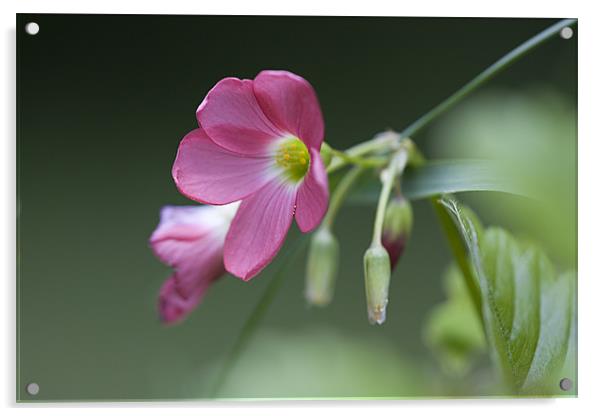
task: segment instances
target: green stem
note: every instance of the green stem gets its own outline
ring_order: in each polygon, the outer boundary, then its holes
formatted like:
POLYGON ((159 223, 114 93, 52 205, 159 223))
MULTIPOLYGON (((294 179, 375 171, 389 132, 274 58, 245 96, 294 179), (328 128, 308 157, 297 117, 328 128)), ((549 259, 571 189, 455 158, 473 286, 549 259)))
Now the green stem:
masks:
MULTIPOLYGON (((560 32, 563 28, 574 25, 577 21, 576 19, 563 19, 523 43, 502 57, 449 97, 408 126, 399 134, 390 132, 382 137, 378 136, 370 140, 357 144, 344 152, 347 157, 358 157, 384 149, 395 149, 396 142, 414 135, 425 127, 435 119, 447 111, 476 89, 491 79, 516 61, 560 32)), ((326 172, 331 173, 349 164, 349 159, 337 156, 332 161, 326 172)))
POLYGON ((427 125, 436 118, 448 110, 473 91, 479 87, 520 58, 558 33, 564 28, 575 24, 577 19, 564 19, 551 26, 523 43, 505 55, 478 75, 472 80, 455 93, 415 121, 401 132, 401 137, 411 137, 427 125))
POLYGON ((350 155, 348 153, 331 148, 332 153, 338 158, 347 163, 367 168, 378 167, 384 166, 389 159, 385 157, 377 158, 379 157, 369 158, 365 158, 360 156, 356 156, 350 155))
POLYGON ((327 228, 331 228, 334 222, 334 220, 344 200, 355 182, 365 170, 361 165, 353 168, 343 177, 330 198, 330 202, 328 210, 324 218, 321 226, 327 228))
POLYGON ((378 202, 374 226, 372 244, 373 247, 380 246, 382 245, 382 233, 386 209, 396 177, 400 176, 404 169, 408 159, 407 148, 403 148, 393 156, 388 166, 383 172, 384 177, 381 191, 378 202))
POLYGON ((290 263, 307 241, 307 235, 303 235, 295 242, 293 246, 282 259, 278 267, 275 271, 274 276, 263 293, 260 299, 244 324, 230 352, 225 359, 225 363, 221 369, 217 377, 211 393, 211 397, 217 397, 224 383, 239 360, 241 354, 247 346, 256 330, 259 326, 284 281, 284 276, 291 274, 286 272, 290 263))
MULTIPOLYGON (((348 158, 356 158, 381 150, 394 148, 398 140, 399 136, 395 134, 387 134, 382 136, 379 135, 372 139, 358 144, 346 150, 344 153, 348 158)), ((327 170, 329 174, 347 165, 348 161, 341 157, 336 156, 331 162, 327 170)))

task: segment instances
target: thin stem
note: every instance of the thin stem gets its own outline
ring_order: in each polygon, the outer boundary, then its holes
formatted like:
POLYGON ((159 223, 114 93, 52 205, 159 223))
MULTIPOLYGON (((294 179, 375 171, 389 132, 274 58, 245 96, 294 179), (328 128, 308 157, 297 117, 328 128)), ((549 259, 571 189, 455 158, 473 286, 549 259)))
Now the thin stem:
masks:
MULTIPOLYGON (((381 150, 394 148, 399 138, 398 134, 390 133, 392 134, 378 135, 372 139, 358 144, 348 149, 344 152, 346 156, 352 158, 359 157, 381 150)), ((338 156, 336 156, 331 162, 327 170, 329 174, 349 164, 346 160, 338 156)))
POLYGON ((334 220, 344 200, 355 182, 365 170, 361 165, 353 168, 343 177, 333 193, 331 197, 329 207, 322 223, 322 227, 331 228, 334 222, 334 220))
POLYGON ((260 299, 244 324, 230 352, 226 358, 225 363, 217 377, 211 393, 211 397, 217 397, 224 383, 227 379, 235 365, 237 364, 241 354, 247 346, 256 330, 259 326, 283 283, 284 277, 291 273, 285 273, 291 262, 308 240, 306 234, 297 239, 294 245, 282 260, 275 272, 274 276, 263 293, 260 299))
MULTIPOLYGON (((392 132, 382 137, 378 136, 370 140, 358 144, 343 152, 350 157, 357 157, 384 149, 394 149, 397 142, 404 138, 411 137, 421 130, 439 116, 447 111, 476 89, 491 79, 500 72, 522 57, 560 32, 563 28, 574 25, 577 21, 576 19, 563 19, 523 43, 502 57, 449 97, 408 126, 399 134, 392 132)), ((326 172, 331 173, 347 165, 350 161, 335 156, 326 172)))
POLYGON ((386 209, 395 180, 403 171, 408 159, 407 148, 403 148, 394 155, 386 169, 383 172, 383 186, 379 197, 373 232, 372 246, 378 246, 382 245, 382 233, 386 209))
POLYGON ((469 94, 520 58, 558 33, 564 28, 575 24, 577 19, 564 19, 551 26, 523 43, 505 55, 478 75, 472 80, 455 93, 415 121, 401 132, 401 137, 407 137, 412 136, 427 125, 436 118, 448 110, 469 94))
POLYGON ((394 175, 387 171, 387 177, 383 185, 379 198, 375 220, 373 233, 372 246, 378 246, 382 245, 382 230, 384 222, 384 218, 387 204, 390 197, 391 192, 394 180, 394 175))
POLYGON ((380 158, 376 157, 370 158, 365 158, 360 156, 356 156, 350 155, 348 153, 331 148, 332 153, 338 158, 342 159, 345 162, 351 164, 368 168, 375 167, 380 167, 386 164, 389 158, 380 158))

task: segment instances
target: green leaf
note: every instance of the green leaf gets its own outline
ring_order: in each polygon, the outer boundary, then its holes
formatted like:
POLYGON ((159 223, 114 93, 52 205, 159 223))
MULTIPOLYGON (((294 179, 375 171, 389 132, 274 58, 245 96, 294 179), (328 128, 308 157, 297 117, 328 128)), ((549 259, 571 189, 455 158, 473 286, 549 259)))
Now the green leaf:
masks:
POLYGON ((476 313, 481 317, 482 300, 480 287, 471 265, 469 257, 466 253, 465 236, 471 236, 471 239, 477 241, 483 233, 481 224, 475 214, 469 209, 464 207, 461 216, 459 205, 455 204, 453 200, 442 199, 438 200, 434 199, 432 201, 437 214, 440 220, 452 252, 461 271, 476 313), (467 220, 463 221, 455 222, 457 218, 462 218, 467 220), (448 211, 453 211, 455 215, 449 215, 448 211), (471 219, 470 223, 467 218, 471 219))
POLYGON ((476 359, 485 349, 486 343, 478 312, 473 307, 469 292, 459 269, 455 265, 448 269, 444 276, 444 282, 447 301, 438 305, 430 312, 426 322, 424 334, 425 342, 436 356, 444 372, 456 377, 460 377, 464 375, 470 370, 476 359))
POLYGON ((511 391, 533 394, 561 393, 557 386, 559 372, 563 367, 571 338, 575 310, 574 275, 570 273, 559 275, 545 254, 535 245, 521 242, 502 229, 492 228, 479 232, 470 215, 466 215, 462 206, 453 198, 444 196, 439 201, 454 221, 464 240, 466 251, 479 287, 482 301, 481 312, 492 359, 507 385, 511 391))
MULTIPOLYGON (((407 170, 402 179, 402 186, 404 197, 411 199, 423 199, 447 193, 454 193, 472 191, 493 191, 502 192, 525 196, 529 196, 533 194, 516 180, 515 176, 510 174, 509 170, 498 162, 485 160, 445 160, 443 161, 430 161, 421 167, 407 170)), ((373 177, 369 182, 358 188, 354 194, 350 196, 349 201, 357 203, 375 203, 378 199, 381 183, 373 177)))

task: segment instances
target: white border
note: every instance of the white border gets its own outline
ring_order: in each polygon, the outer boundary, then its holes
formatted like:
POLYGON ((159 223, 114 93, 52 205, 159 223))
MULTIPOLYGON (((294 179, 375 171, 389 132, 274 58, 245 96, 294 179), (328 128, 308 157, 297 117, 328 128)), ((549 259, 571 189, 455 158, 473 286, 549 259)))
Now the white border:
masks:
POLYGON ((285 414, 305 414, 309 411, 320 414, 342 413, 356 416, 377 411, 380 415, 395 414, 405 411, 414 414, 433 413, 451 415, 498 415, 526 411, 549 415, 588 414, 597 404, 602 349, 600 330, 602 277, 595 267, 595 260, 599 258, 602 236, 600 224, 600 165, 602 135, 600 131, 600 102, 602 95, 600 77, 602 73, 600 16, 592 1, 558 1, 532 2, 509 0, 493 2, 458 0, 451 1, 389 2, 375 0, 354 2, 342 1, 306 0, 294 2, 272 1, 181 1, 173 0, 160 2, 112 0, 82 1, 46 1, 22 0, 18 2, 1 2, 3 30, 1 77, 3 96, 0 102, 0 126, 4 133, 0 152, 2 177, 0 192, 2 198, 0 263, 4 266, 2 299, 3 306, 1 354, 3 364, 0 379, 1 404, 13 411, 29 413, 40 410, 48 415, 79 414, 83 411, 105 415, 107 405, 115 415, 146 412, 163 416, 170 407, 169 413, 197 415, 201 412, 213 414, 238 414, 244 411, 246 415, 285 414), (579 399, 535 400, 451 400, 384 402, 301 402, 175 403, 87 404, 15 405, 15 282, 15 59, 15 12, 48 13, 220 14, 357 15, 531 17, 579 17, 579 331, 579 399))
POLYGON ((207 2, 190 0, 154 1, 135 1, 113 0, 90 2, 83 2, 75 0, 20 0, 16 8, 22 13, 94 13, 129 14, 213 14, 322 15, 345 16, 385 16, 389 15, 408 16, 512 17, 575 17, 580 8, 573 2, 549 0, 543 5, 535 5, 531 6, 524 1, 510 0, 498 5, 489 5, 485 8, 479 1, 422 1, 417 4, 404 4, 400 2, 377 0, 368 1, 320 0, 291 1, 263 0, 248 1, 240 0, 224 0, 207 2))

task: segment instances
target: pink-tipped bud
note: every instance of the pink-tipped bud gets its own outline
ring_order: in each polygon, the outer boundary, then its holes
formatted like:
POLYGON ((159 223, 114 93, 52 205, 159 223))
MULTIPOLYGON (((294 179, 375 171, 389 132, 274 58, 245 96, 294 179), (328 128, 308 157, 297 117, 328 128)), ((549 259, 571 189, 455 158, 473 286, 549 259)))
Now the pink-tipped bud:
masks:
POLYGON ((368 249, 364 256, 365 287, 367 303, 368 318, 371 324, 383 324, 386 319, 386 309, 388 301, 388 295, 391 269, 389 256, 386 249, 381 246, 373 246, 368 249))
POLYGON ((382 239, 382 244, 389 254, 391 269, 394 269, 399 259, 403 253, 407 242, 410 236, 413 222, 413 212, 410 204, 404 197, 395 197, 389 203, 386 210, 383 228, 382 239))
POLYGON ((307 264, 305 297, 310 304, 318 306, 325 306, 332 300, 337 272, 339 257, 339 246, 336 239, 328 228, 321 227, 313 235, 310 245, 307 264))

